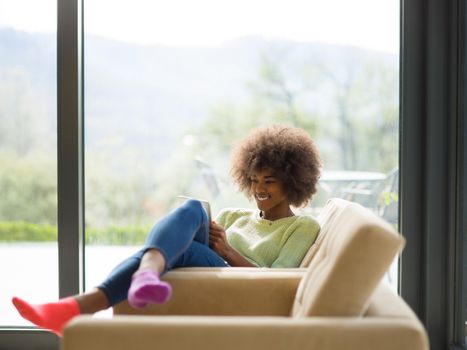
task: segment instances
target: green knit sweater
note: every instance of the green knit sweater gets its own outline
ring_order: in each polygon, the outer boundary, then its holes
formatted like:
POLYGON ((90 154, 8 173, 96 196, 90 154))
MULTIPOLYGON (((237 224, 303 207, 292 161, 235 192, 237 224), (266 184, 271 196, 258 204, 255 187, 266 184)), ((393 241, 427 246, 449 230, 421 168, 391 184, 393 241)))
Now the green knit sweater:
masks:
POLYGON ((221 211, 216 218, 216 222, 224 227, 229 244, 246 258, 250 262, 259 267, 298 267, 309 248, 315 240, 319 231, 319 225, 315 219, 310 216, 294 216, 271 221, 261 218, 259 210, 235 209, 228 208, 221 211))

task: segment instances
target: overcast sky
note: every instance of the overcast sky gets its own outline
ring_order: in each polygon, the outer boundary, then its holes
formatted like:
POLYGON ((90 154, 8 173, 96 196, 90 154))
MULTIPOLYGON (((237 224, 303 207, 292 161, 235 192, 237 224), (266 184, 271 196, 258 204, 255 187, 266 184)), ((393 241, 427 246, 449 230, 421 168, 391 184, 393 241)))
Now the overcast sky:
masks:
MULTIPOLYGON (((84 0, 85 14, 85 32, 115 39, 143 44, 164 44, 215 45, 227 40, 246 35, 258 35, 268 38, 278 37, 311 42, 315 41, 350 45, 397 53, 399 49, 399 0, 393 0, 249 0, 99 0, 84 0)), ((56 0, 0 0, 0 27, 11 27, 21 30, 29 31, 52 32, 56 30, 56 0)))

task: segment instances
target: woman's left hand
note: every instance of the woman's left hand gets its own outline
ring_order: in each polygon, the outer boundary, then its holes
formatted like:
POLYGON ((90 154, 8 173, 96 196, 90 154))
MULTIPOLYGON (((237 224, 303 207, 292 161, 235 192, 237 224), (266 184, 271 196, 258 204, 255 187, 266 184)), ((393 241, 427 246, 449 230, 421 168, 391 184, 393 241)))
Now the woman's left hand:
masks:
POLYGON ((224 228, 212 220, 209 227, 209 246, 221 256, 221 257, 226 258, 227 254, 231 248, 227 241, 226 234, 224 228))

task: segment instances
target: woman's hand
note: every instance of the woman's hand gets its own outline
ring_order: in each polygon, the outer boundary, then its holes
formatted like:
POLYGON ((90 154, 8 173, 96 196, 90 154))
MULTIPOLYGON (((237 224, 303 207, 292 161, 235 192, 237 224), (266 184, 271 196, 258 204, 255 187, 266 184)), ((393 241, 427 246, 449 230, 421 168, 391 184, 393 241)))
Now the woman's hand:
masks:
POLYGON ((209 229, 209 246, 218 254, 224 259, 225 259, 230 266, 245 267, 258 267, 250 262, 232 247, 229 244, 227 240, 225 231, 223 227, 216 223, 217 222, 211 221, 209 229))
POLYGON ((212 220, 209 227, 209 246, 215 251, 222 257, 226 260, 228 253, 231 248, 227 241, 226 234, 224 228, 212 220))

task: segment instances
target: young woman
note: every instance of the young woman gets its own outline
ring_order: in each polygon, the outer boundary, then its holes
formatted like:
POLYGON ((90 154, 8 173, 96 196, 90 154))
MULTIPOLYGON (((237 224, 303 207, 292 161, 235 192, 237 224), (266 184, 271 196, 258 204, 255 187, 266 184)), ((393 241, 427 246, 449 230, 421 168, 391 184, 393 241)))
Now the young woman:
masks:
POLYGON ((217 267, 238 266, 261 267, 297 267, 318 235, 319 227, 315 219, 309 216, 295 215, 291 208, 307 205, 315 192, 320 173, 321 161, 315 144, 305 131, 291 127, 275 125, 255 130, 233 149, 231 173, 240 190, 250 199, 254 199, 258 209, 223 209, 214 221, 208 222, 207 215, 199 201, 189 200, 156 223, 150 232, 144 246, 136 253, 117 266, 103 282, 92 291, 45 304, 31 304, 14 296, 12 302, 23 317, 40 327, 51 331, 61 336, 64 325, 72 318, 83 313, 94 313, 112 306, 126 299, 134 308, 142 308, 151 303, 165 303, 171 297, 171 286, 159 278, 166 272, 177 267, 217 267))

